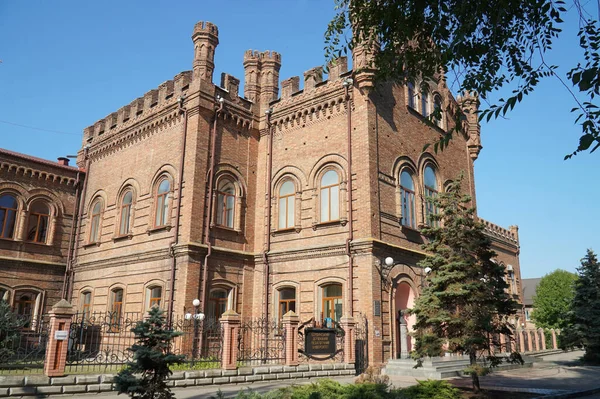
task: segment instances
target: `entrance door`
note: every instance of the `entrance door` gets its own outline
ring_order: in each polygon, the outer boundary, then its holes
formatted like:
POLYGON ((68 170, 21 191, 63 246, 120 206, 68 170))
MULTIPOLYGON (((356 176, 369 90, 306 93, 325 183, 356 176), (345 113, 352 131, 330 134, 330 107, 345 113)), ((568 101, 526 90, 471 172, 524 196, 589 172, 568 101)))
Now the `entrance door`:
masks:
POLYGON ((397 286, 395 292, 395 308, 396 350, 396 358, 407 357, 408 353, 412 350, 412 342, 413 338, 409 334, 413 329, 416 320, 416 316, 406 314, 406 310, 414 307, 415 292, 407 282, 400 282, 397 286), (406 332, 404 340, 401 333, 403 324, 406 325, 406 332))

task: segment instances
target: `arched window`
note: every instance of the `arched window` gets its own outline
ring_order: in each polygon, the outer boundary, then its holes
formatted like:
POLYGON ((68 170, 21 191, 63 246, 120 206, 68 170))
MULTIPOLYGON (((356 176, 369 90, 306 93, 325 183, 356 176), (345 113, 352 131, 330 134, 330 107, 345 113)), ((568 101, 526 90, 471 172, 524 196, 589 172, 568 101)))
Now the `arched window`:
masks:
POLYGON ((209 320, 218 320, 227 309, 229 304, 229 300, 230 290, 220 288, 216 289, 212 289, 210 292, 208 302, 208 312, 207 316, 209 320))
POLYGON ((296 311, 296 288, 287 287, 286 288, 282 288, 278 290, 279 298, 279 320, 281 320, 285 314, 289 311, 296 311))
POLYGON ((36 320, 38 313, 39 301, 38 301, 40 293, 32 290, 17 290, 14 295, 14 302, 13 304, 15 313, 25 320, 25 325, 22 327, 29 328, 34 328, 36 324, 36 320))
POLYGON ((234 228, 235 193, 235 188, 232 182, 228 180, 222 180, 219 185, 217 191, 217 207, 216 224, 230 228, 234 228))
POLYGON ((325 326, 332 327, 330 320, 339 321, 342 316, 342 285, 335 283, 333 284, 329 284, 322 287, 322 319, 325 326))
POLYGON ((425 205, 425 222, 435 227, 439 227, 439 221, 432 221, 430 216, 437 214, 438 210, 431 200, 437 196, 438 192, 438 187, 436 175, 434 170, 431 165, 427 165, 424 170, 424 183, 425 205))
POLYGON ((11 239, 13 238, 14 234, 16 219, 16 214, 18 209, 18 205, 17 201, 15 197, 9 194, 5 194, 0 196, 0 238, 11 239))
POLYGON ((122 198, 120 210, 120 216, 119 235, 124 236, 130 233, 130 227, 131 211, 133 196, 131 189, 125 192, 122 198))
POLYGON ((47 235, 49 222, 50 210, 48 206, 44 201, 39 200, 32 203, 29 210, 29 218, 27 232, 27 240, 38 243, 45 243, 47 235))
POLYGON ((415 88, 413 83, 409 81, 408 86, 408 99, 407 103, 409 107, 414 108, 412 109, 416 108, 415 99, 415 88))
POLYGON ((414 183, 412 175, 408 170, 404 169, 401 173, 400 178, 401 203, 402 219, 402 225, 413 228, 416 228, 415 213, 415 198, 414 183))
POLYGON ((91 215, 90 224, 89 243, 95 243, 99 242, 100 238, 100 225, 102 209, 102 202, 99 198, 93 205, 91 215))
POLYGON ((168 213, 169 209, 170 193, 170 182, 165 176, 159 183, 157 187, 156 196, 156 201, 155 218, 154 223, 155 227, 159 227, 166 226, 169 221, 168 213))
POLYGON ((429 116, 429 95, 426 91, 422 91, 421 94, 421 108, 422 114, 425 118, 429 116))
POLYGON ((123 305, 124 292, 122 288, 116 288, 111 290, 110 301, 110 306, 109 310, 110 314, 110 332, 118 332, 120 328, 122 315, 123 305))
POLYGON ((332 170, 328 170, 323 176, 321 180, 320 199, 320 221, 323 222, 339 220, 340 215, 339 208, 340 204, 339 197, 339 178, 338 173, 332 170))
POLYGON ((439 112, 441 116, 436 116, 435 120, 435 124, 439 127, 442 127, 443 118, 441 97, 439 95, 435 95, 434 98, 433 102, 434 106, 434 110, 439 112))
POLYGON ((91 313, 91 303, 92 295, 91 291, 84 291, 81 295, 81 308, 82 320, 85 320, 89 318, 91 313))
POLYGON ((147 288, 147 292, 146 294, 147 298, 146 303, 147 301, 146 308, 150 308, 155 306, 160 308, 162 303, 162 287, 160 286, 151 286, 147 288))
POLYGON ((284 229, 293 228, 295 224, 294 217, 295 207, 294 209, 295 199, 295 188, 294 184, 290 179, 281 185, 279 192, 279 207, 278 211, 279 217, 279 221, 278 225, 279 229, 284 229))

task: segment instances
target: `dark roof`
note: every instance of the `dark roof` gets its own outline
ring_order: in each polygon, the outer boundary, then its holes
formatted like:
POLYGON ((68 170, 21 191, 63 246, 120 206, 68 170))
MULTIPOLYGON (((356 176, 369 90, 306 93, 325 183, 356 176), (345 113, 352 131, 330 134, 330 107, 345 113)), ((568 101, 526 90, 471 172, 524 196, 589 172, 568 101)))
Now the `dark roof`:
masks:
POLYGON ((61 165, 57 162, 44 159, 12 151, 6 149, 0 148, 0 156, 2 154, 18 158, 28 161, 30 161, 57 168, 72 171, 74 172, 79 171, 79 167, 61 165))
POLYGON ((522 279, 522 288, 524 305, 529 306, 533 305, 533 298, 536 293, 536 289, 541 279, 542 278, 531 278, 529 279, 522 279))

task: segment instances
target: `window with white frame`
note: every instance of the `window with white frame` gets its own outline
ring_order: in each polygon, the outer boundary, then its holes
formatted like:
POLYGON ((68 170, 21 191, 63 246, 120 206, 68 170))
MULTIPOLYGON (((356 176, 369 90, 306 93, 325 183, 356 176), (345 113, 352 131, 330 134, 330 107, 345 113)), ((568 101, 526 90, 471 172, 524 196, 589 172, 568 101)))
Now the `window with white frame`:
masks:
POLYGON ((212 288, 209 293, 207 313, 206 317, 210 320, 219 320, 225 311, 226 311, 232 307, 231 298, 232 289, 226 288, 212 288))
POLYGON ((340 187, 339 176, 337 172, 333 170, 329 170, 321 177, 320 194, 320 221, 322 222, 335 221, 340 219, 340 200, 339 195, 340 187))
POLYGON ((414 181, 411 173, 405 168, 400 175, 401 208, 402 216, 402 225, 413 228, 416 228, 415 208, 415 200, 414 181))
POLYGON ((132 190, 128 189, 122 197, 120 207, 119 235, 120 236, 124 236, 129 234, 131 230, 131 212, 133 200, 133 194, 132 190))
POLYGON ((428 117, 429 115, 429 95, 426 91, 422 91, 421 94, 421 112, 424 117, 428 117))
POLYGON ((155 285, 147 287, 146 292, 146 308, 158 307, 160 308, 162 304, 162 297, 163 291, 162 286, 155 285))
POLYGON ((101 199, 96 199, 92 206, 92 209, 90 217, 89 243, 96 243, 100 241, 101 217, 102 212, 103 204, 101 199))
POLYGON ((438 192, 438 186, 436 174, 432 166, 431 165, 427 165, 424 170, 424 183, 425 205, 425 222, 430 225, 435 227, 439 227, 439 221, 432 220, 431 216, 438 214, 438 209, 432 201, 437 196, 438 192))
POLYGON ((280 230, 293 228, 295 224, 295 188, 294 183, 290 180, 286 180, 281 186, 279 190, 279 200, 278 217, 279 215, 278 227, 280 230))
POLYGON ((342 285, 338 283, 331 283, 321 287, 321 295, 322 299, 321 304, 321 318, 324 326, 331 327, 333 326, 331 321, 339 322, 342 316, 343 304, 342 285))
POLYGON ((217 190, 217 199, 216 224, 222 226, 230 228, 234 228, 235 198, 235 188, 234 183, 227 179, 222 179, 219 183, 217 190))
POLYGON ((154 227, 160 227, 167 226, 169 222, 169 213, 170 197, 171 183, 167 177, 162 177, 157 186, 155 199, 155 210, 154 227))
POLYGON ((82 291, 81 297, 80 304, 81 302, 81 307, 80 311, 82 315, 82 319, 85 320, 89 318, 91 314, 91 305, 92 295, 91 291, 87 290, 83 292, 82 291))
POLYGON ((278 293, 279 298, 278 300, 279 310, 278 315, 279 313, 279 320, 282 320, 285 314, 290 311, 296 312, 296 289, 292 287, 279 288, 278 293))

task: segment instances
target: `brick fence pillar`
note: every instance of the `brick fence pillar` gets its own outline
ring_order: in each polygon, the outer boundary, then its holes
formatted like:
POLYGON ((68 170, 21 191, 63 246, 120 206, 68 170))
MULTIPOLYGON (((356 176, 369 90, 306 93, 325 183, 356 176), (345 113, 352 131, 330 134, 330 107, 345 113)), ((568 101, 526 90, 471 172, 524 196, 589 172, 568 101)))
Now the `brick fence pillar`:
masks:
POLYGON ((290 366, 295 366, 299 364, 298 355, 298 336, 299 316, 294 312, 290 310, 283 316, 283 320, 282 322, 285 333, 285 365, 290 366))
POLYGON ((520 353, 524 353, 525 351, 525 333, 523 330, 519 329, 517 329, 517 333, 519 340, 519 349, 520 353))
POLYGON ((556 331, 553 329, 551 329, 552 339, 552 349, 558 349, 557 346, 557 342, 556 331))
POLYGON ((74 312, 72 305, 63 299, 54 305, 49 313, 50 317, 50 330, 46 349, 44 367, 44 375, 51 377, 59 377, 64 375, 69 338, 69 332, 72 316, 74 312))
POLYGON ((507 350, 506 337, 504 334, 499 334, 500 353, 510 352, 510 351, 508 348, 507 350))
POLYGON ((348 364, 355 364, 355 328, 356 324, 354 318, 345 316, 340 319, 340 327, 344 330, 345 334, 344 339, 344 362, 348 364))
POLYGON ((538 351, 541 349, 539 340, 539 336, 538 331, 534 330, 532 330, 532 333, 534 337, 535 345, 535 350, 538 351))
POLYGON ((241 322, 240 317, 235 311, 230 309, 223 313, 220 321, 223 331, 223 340, 222 355, 221 368, 227 370, 233 370, 237 368, 237 354, 238 346, 237 346, 239 331, 241 322))
POLYGON ((538 330, 538 333, 540 337, 541 343, 541 348, 542 350, 546 350, 547 349, 546 346, 545 334, 543 328, 540 327, 538 330))

